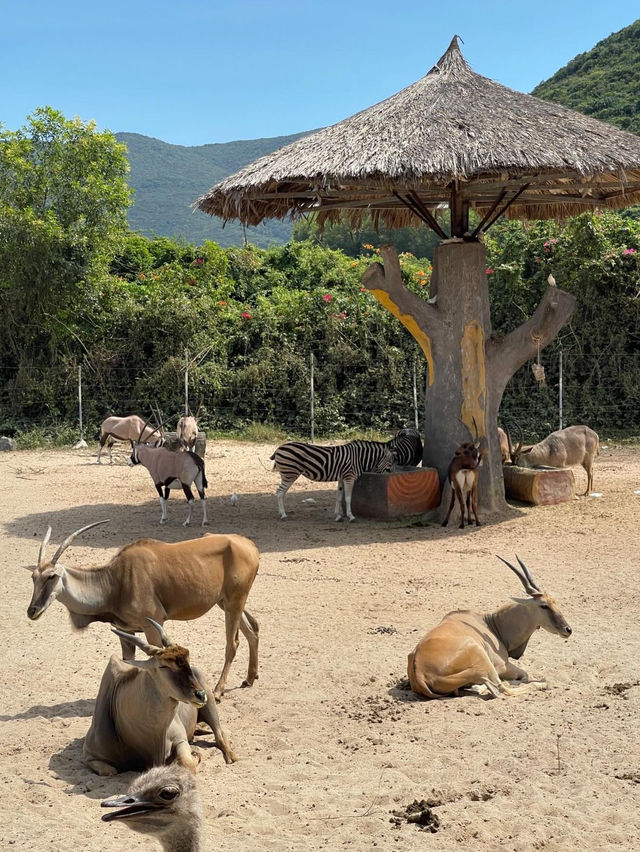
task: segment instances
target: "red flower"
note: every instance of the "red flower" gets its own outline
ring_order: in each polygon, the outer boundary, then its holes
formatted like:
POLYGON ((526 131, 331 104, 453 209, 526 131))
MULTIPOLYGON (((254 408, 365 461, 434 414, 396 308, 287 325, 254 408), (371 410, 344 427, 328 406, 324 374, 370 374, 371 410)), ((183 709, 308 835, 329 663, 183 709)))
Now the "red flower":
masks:
POLYGON ((192 277, 188 282, 189 285, 191 286, 195 286, 195 281, 192 277))
POLYGON ((244 311, 241 313, 241 317, 244 319, 251 319, 252 317, 251 313, 247 312, 248 311, 244 311))
POLYGON ((491 268, 486 268, 485 273, 487 274, 485 275, 490 275, 494 273, 494 270, 491 268))
POLYGON ((202 265, 204 263, 204 259, 200 258, 196 258, 194 261, 194 263, 198 265, 202 265))
POLYGON ((328 303, 332 301, 332 297, 329 293, 325 293, 322 298, 324 301, 328 303))

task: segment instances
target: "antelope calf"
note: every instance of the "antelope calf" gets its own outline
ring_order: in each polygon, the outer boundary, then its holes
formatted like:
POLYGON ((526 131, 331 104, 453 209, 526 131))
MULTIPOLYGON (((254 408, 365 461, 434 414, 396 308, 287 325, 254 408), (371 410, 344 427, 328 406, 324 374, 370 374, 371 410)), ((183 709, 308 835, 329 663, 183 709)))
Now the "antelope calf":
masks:
POLYGON ((583 496, 588 495, 593 488, 593 463, 599 452, 599 436, 595 431, 584 425, 575 425, 553 432, 540 442, 529 447, 524 448, 521 440, 514 450, 509 437, 510 456, 513 464, 529 468, 540 465, 544 466, 562 468, 581 465, 587 474, 587 486, 583 496))
POLYGON ((509 658, 518 659, 522 656, 534 631, 541 628, 567 639, 573 631, 552 598, 540 590, 524 563, 517 557, 521 570, 498 556, 518 576, 528 597, 504 605, 494 612, 483 614, 467 610, 460 610, 448 613, 441 622, 423 637, 408 658, 408 677, 413 691, 429 698, 442 698, 448 695, 458 695, 461 688, 483 684, 494 698, 503 695, 513 696, 532 688, 527 686, 509 687, 502 681, 513 680, 533 684, 526 672, 511 662, 509 658))
POLYGON ((480 526, 477 511, 477 495, 479 468, 487 452, 486 448, 479 452, 480 441, 464 443, 457 448, 448 468, 447 478, 451 486, 451 499, 448 511, 442 525, 446 527, 457 497, 460 510, 460 529, 464 529, 465 505, 467 513, 467 522, 471 525, 471 510, 474 515, 476 526, 480 526))
MULTIPOLYGON (((93 622, 109 622, 130 633, 145 631, 148 642, 158 644, 161 637, 153 625, 170 619, 187 620, 198 618, 217 604, 225 612, 226 642, 224 666, 214 692, 217 700, 223 694, 227 676, 238 646, 238 629, 242 632, 249 644, 249 668, 243 686, 251 686, 258 677, 258 623, 244 607, 259 567, 259 551, 251 540, 239 535, 208 534, 196 539, 171 544, 146 538, 125 546, 106 565, 87 568, 66 567, 57 562, 68 546, 82 533, 108 521, 98 521, 75 531, 63 541, 49 562, 43 558, 51 533, 50 526, 40 547, 37 566, 32 572, 34 590, 27 612, 29 620, 37 620, 56 599, 68 609, 73 628, 83 629, 93 622)), ((123 660, 135 657, 134 640, 120 634, 123 660)))

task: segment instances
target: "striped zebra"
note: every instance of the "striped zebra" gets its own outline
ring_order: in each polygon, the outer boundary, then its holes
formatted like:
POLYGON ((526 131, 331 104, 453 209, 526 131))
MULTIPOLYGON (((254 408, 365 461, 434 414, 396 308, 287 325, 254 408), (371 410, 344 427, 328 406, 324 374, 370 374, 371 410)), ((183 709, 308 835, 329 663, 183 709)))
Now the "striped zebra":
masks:
POLYGON ((398 466, 417 466, 421 464, 423 456, 423 447, 421 438, 419 432, 413 428, 404 428, 399 430, 391 440, 386 442, 386 446, 393 452, 396 462, 398 466))
POLYGON ((338 481, 335 510, 335 520, 339 521, 343 519, 342 506, 343 484, 347 515, 350 521, 356 520, 351 511, 351 498, 354 484, 359 475, 364 472, 381 472, 391 470, 395 464, 394 454, 385 443, 372 441, 356 440, 342 445, 320 446, 299 442, 289 442, 279 446, 270 458, 274 461, 274 469, 280 473, 281 481, 276 493, 280 518, 285 520, 284 495, 301 474, 310 480, 325 482, 338 481))

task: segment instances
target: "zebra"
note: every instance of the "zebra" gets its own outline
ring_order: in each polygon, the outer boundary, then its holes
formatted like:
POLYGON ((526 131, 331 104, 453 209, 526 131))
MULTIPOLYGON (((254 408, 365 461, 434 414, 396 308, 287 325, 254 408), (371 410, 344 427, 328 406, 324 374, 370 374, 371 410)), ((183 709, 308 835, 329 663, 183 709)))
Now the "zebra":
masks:
POLYGON ((270 458, 274 463, 274 469, 280 473, 281 479, 280 484, 276 492, 280 519, 287 517, 284 507, 284 495, 301 474, 310 480, 326 482, 338 481, 335 510, 335 521, 341 521, 343 517, 342 508, 343 482, 347 516, 351 522, 356 519, 351 511, 351 498, 354 484, 359 475, 364 472, 384 472, 392 469, 396 465, 395 455, 385 443, 361 440, 354 440, 342 445, 320 446, 299 442, 288 442, 278 447, 270 458))
POLYGON ((417 466, 422 463, 423 453, 423 447, 419 432, 413 428, 404 428, 397 431, 395 435, 390 441, 386 442, 386 446, 393 452, 398 466, 417 466))

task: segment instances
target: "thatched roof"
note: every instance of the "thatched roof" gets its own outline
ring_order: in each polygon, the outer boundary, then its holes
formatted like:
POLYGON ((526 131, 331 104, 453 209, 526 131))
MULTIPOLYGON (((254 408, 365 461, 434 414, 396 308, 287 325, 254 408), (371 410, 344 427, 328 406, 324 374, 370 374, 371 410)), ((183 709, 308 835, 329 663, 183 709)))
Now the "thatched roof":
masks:
POLYGON ((509 209, 510 217, 541 218, 571 216, 593 207, 625 207, 640 200, 640 137, 546 101, 510 89, 473 72, 463 57, 455 36, 448 50, 425 77, 391 97, 339 123, 308 136, 259 159, 222 181, 194 202, 194 207, 227 220, 236 219, 253 226, 267 218, 296 217, 314 210, 322 221, 336 219, 344 209, 353 225, 358 223, 367 212, 390 227, 416 223, 416 219, 398 196, 412 195, 418 207, 433 209, 438 203, 450 201, 454 189, 461 193, 461 200, 481 211, 488 211, 505 189, 504 201, 518 196, 509 209))

